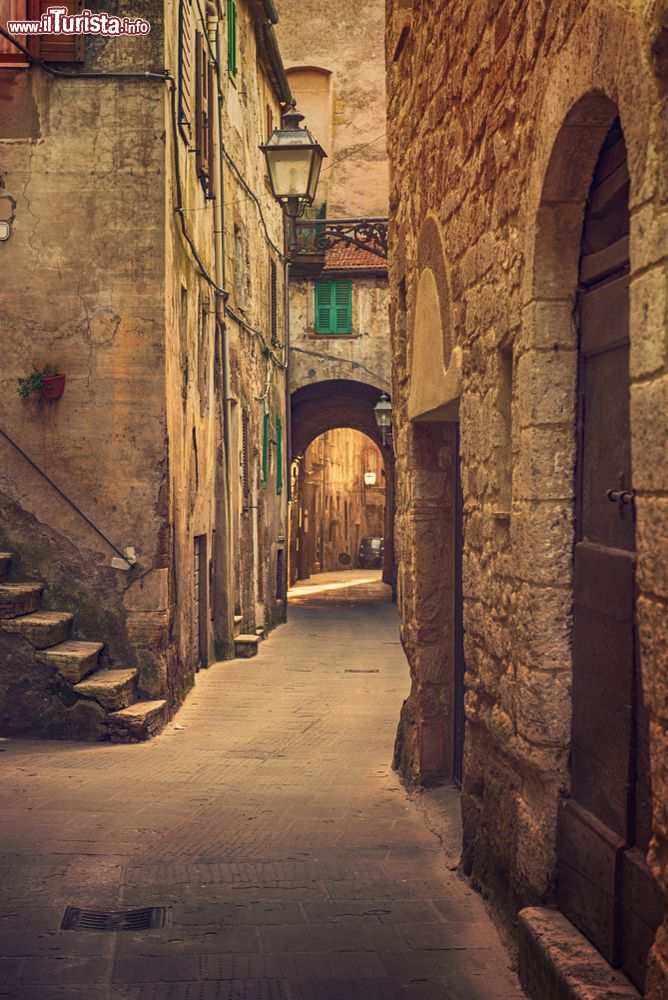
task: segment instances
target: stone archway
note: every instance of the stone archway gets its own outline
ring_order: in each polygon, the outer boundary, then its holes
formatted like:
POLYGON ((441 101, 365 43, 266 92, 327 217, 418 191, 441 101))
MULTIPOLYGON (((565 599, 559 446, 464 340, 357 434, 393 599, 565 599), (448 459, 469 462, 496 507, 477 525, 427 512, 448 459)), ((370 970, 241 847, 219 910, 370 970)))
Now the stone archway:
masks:
MULTIPOLYGON (((369 438, 380 448, 384 463, 386 483, 385 538, 383 580, 394 589, 395 573, 394 538, 394 457, 391 441, 384 444, 375 419, 374 408, 384 390, 366 383, 342 379, 311 383, 296 390, 291 396, 291 459, 293 463, 300 461, 309 445, 323 433, 338 428, 348 428, 359 431, 369 438)), ((291 579, 295 580, 295 570, 298 560, 294 545, 295 536, 294 519, 291 534, 291 579)))
POLYGON ((560 908, 614 966, 620 966, 641 990, 644 984, 646 957, 662 915, 662 902, 645 860, 651 831, 648 720, 644 705, 635 608, 635 524, 631 505, 613 510, 606 493, 619 487, 620 470, 630 488, 631 458, 629 334, 633 337, 629 297, 629 276, 634 270, 629 245, 629 176, 625 140, 616 104, 596 90, 582 97, 569 111, 552 148, 538 210, 530 324, 519 362, 525 379, 531 378, 536 395, 529 419, 525 412, 524 459, 537 468, 545 443, 540 433, 528 433, 531 427, 549 427, 551 454, 559 456, 560 502, 545 499, 545 479, 534 482, 535 496, 525 490, 523 498, 538 520, 547 502, 558 517, 564 552, 575 554, 551 581, 553 587, 567 586, 574 612, 546 625, 569 653, 570 685, 553 684, 544 713, 570 720, 568 798, 560 801, 557 828, 557 889, 560 908), (559 414, 546 394, 549 385, 558 386, 559 414))

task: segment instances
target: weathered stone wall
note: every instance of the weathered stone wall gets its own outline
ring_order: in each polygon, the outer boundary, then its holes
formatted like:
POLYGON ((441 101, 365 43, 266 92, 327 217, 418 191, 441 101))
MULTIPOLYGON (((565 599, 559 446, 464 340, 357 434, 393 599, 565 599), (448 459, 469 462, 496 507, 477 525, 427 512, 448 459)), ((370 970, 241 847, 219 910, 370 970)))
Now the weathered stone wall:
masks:
POLYGON ((225 180, 225 261, 226 285, 230 292, 226 334, 230 359, 232 408, 231 453, 232 494, 230 543, 231 563, 235 568, 233 609, 243 616, 244 631, 280 623, 285 617, 285 584, 287 577, 287 425, 285 364, 283 230, 282 212, 271 195, 264 158, 257 148, 267 137, 267 108, 274 123, 280 123, 280 105, 259 56, 254 8, 262 8, 258 2, 238 5, 239 73, 235 86, 230 81, 225 95, 223 124, 226 154, 223 164, 225 180), (273 338, 271 319, 271 261, 276 266, 276 320, 273 338), (247 490, 244 498, 244 458, 242 424, 244 412, 248 421, 247 490), (264 410, 268 415, 265 482, 263 475, 264 410), (282 439, 279 446, 275 418, 280 417, 282 439), (259 208, 248 189, 259 199, 259 208))
MULTIPOLYGON (((216 33, 221 38, 220 67, 210 101, 216 200, 198 178, 194 142, 173 121, 170 85, 160 80, 54 79, 38 67, 0 71, 0 209, 12 224, 12 237, 2 245, 2 397, 0 425, 120 549, 135 547, 138 565, 125 574, 109 567, 113 552, 4 439, 0 439, 0 543, 17 554, 12 576, 46 581, 45 606, 75 612, 75 637, 105 642, 105 665, 138 665, 142 696, 167 698, 171 709, 182 701, 200 663, 231 654, 235 603, 242 603, 247 631, 283 616, 280 552, 286 532, 285 494, 281 492, 275 432, 268 446, 269 480, 260 482, 264 400, 286 428, 283 340, 283 280, 280 253, 268 248, 252 191, 260 198, 262 218, 275 247, 282 246, 282 217, 266 186, 262 153, 267 106, 278 116, 278 101, 260 38, 267 16, 260 2, 239 3, 237 80, 227 73, 225 4, 191 6, 212 61, 217 58, 216 33), (19 400, 15 382, 34 363, 54 363, 68 374, 65 395, 56 403, 19 400), (234 507, 241 452, 237 399, 248 407, 255 502, 234 507), (196 627, 194 539, 200 542, 202 635, 196 627), (271 346, 270 255, 277 261, 276 337, 271 346), (219 227, 220 181, 217 149, 222 134, 225 147, 222 184, 227 211, 219 227), (245 583, 244 597, 234 593, 235 575, 245 583), (242 257, 237 252, 236 230, 244 236, 242 257), (222 274, 216 264, 216 245, 221 246, 222 274), (226 111, 219 123, 218 92, 226 111)), ((86 39, 85 70, 168 71, 179 84, 178 6, 157 0, 141 11, 153 26, 148 38, 86 39)), ((23 683, 25 731, 52 736, 61 698, 51 684, 38 696, 27 646, 25 662, 12 655, 13 672, 0 696, 11 701, 23 683), (53 700, 42 721, 34 713, 53 700)), ((63 735, 74 735, 73 723, 64 718, 63 735)), ((127 12, 121 1, 105 10, 127 12)))
MULTIPOLYGON (((110 568, 113 551, 4 438, 0 443, 1 543, 16 552, 15 573, 46 582, 45 605, 76 612, 76 635, 104 642, 114 661, 140 665, 145 661, 133 630, 148 603, 137 595, 156 568, 164 565, 166 513, 162 500, 166 483, 163 343, 165 86, 161 81, 57 79, 35 67, 0 70, 0 216, 11 223, 11 237, 0 245, 2 336, 0 340, 0 426, 120 549, 135 547, 139 564, 129 575, 110 568), (18 398, 16 378, 46 362, 55 365, 68 376, 63 397, 57 403, 18 398)), ((163 68, 162 3, 145 5, 153 27, 147 38, 88 39, 85 68, 104 71, 163 68)), ((105 9, 126 11, 121 2, 105 9)))
MULTIPOLYGON (((395 438, 398 471, 397 522, 404 639, 413 678, 413 693, 404 714, 419 722, 429 714, 419 704, 421 663, 435 647, 431 627, 444 607, 439 561, 420 571, 417 563, 423 506, 443 503, 443 482, 434 482, 433 457, 423 460, 423 431, 407 417, 460 421, 464 512, 464 607, 467 723, 463 799, 466 863, 508 920, 519 906, 554 897, 556 807, 569 779, 572 572, 576 354, 573 316, 584 205, 598 152, 616 113, 622 118, 631 180, 631 407, 633 466, 637 498, 638 614, 645 693, 650 713, 655 835, 648 859, 665 895, 668 891, 666 647, 665 514, 668 362, 666 334, 666 10, 663 4, 569 0, 562 3, 445 2, 413 4, 389 2, 387 39, 391 200, 392 290, 395 438), (434 348, 444 340, 439 379, 425 387, 425 399, 411 385, 412 364, 418 371, 434 284, 439 308, 431 310, 434 348), (443 247, 441 266, 434 262, 435 231, 443 247)), ((660 931, 650 965, 647 996, 664 997, 668 978, 666 934, 660 931)), ((404 740, 403 769, 417 781, 424 776, 419 741, 404 740)), ((437 686, 447 693, 449 673, 445 653, 438 653, 437 686)))

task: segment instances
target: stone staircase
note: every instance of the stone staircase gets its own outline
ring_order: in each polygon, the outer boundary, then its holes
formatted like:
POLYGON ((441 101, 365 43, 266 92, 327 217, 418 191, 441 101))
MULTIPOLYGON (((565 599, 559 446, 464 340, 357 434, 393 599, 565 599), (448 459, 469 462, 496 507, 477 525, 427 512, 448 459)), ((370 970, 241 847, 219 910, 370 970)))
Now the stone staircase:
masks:
POLYGON ((94 701, 106 711, 106 737, 113 742, 124 743, 144 741, 157 734, 167 722, 167 704, 165 700, 139 701, 137 685, 139 673, 135 668, 99 669, 99 658, 104 647, 102 643, 70 639, 74 615, 68 612, 40 610, 43 585, 35 582, 9 582, 12 553, 0 551, 0 628, 6 633, 22 636, 33 647, 35 660, 56 671, 78 698, 94 701))

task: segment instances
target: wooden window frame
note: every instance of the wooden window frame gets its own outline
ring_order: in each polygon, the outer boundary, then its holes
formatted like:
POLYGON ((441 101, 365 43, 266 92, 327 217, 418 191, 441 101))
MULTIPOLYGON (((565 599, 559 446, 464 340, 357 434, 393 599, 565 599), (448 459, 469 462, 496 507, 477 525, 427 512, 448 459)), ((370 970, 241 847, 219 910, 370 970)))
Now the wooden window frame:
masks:
POLYGON ((314 334, 318 336, 337 337, 335 336, 350 337, 353 333, 352 302, 352 279, 321 279, 314 282, 314 334), (337 305, 336 300, 338 290, 345 288, 347 300, 345 306, 337 305), (346 320, 345 324, 340 323, 336 310, 346 308, 346 320), (325 287, 329 287, 329 302, 326 306, 321 299, 325 287), (321 322, 321 313, 324 308, 328 309, 329 315, 326 323, 321 322))
POLYGON ((227 67, 228 75, 235 81, 238 74, 238 13, 236 0, 227 0, 227 67))
MULTIPOLYGON (((84 63, 85 57, 84 34, 76 35, 50 35, 33 36, 28 39, 27 46, 32 53, 46 62, 63 63, 84 63)), ((39 20, 42 14, 46 12, 49 6, 61 5, 67 7, 69 14, 75 15, 81 13, 84 7, 84 0, 49 0, 27 0, 28 20, 39 20)))
POLYGON ((192 0, 180 0, 179 7, 178 79, 178 120, 181 134, 188 145, 192 145, 193 139, 195 110, 193 106, 195 96, 193 92, 196 83, 194 45, 194 25, 192 13, 192 0))

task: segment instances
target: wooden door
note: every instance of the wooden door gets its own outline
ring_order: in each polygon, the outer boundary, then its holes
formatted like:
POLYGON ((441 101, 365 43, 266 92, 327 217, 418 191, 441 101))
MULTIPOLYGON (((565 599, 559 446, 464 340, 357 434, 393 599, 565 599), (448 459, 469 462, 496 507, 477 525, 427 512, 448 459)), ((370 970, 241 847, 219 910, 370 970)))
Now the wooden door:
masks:
POLYGON ((651 827, 651 795, 646 714, 643 705, 635 626, 635 522, 631 467, 629 408, 629 186, 625 142, 617 121, 604 142, 592 183, 583 229, 579 302, 578 449, 577 453, 571 764, 571 798, 564 801, 558 817, 559 907, 588 937, 612 965, 620 966, 642 990, 646 956, 661 918, 660 898, 645 861, 651 827))

